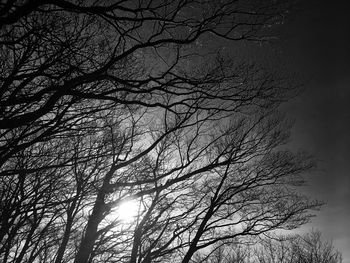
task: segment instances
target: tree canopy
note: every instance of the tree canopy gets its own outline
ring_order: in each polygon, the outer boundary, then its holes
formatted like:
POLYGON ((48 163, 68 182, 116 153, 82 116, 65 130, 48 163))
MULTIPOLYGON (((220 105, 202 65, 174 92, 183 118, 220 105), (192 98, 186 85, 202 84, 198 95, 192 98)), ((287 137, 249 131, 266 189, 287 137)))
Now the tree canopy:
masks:
POLYGON ((2 262, 72 262, 76 263, 99 262, 190 262, 196 252, 211 248, 217 243, 253 237, 279 229, 293 229, 308 221, 311 210, 319 205, 298 193, 295 188, 303 182, 302 174, 314 166, 311 156, 301 152, 293 153, 284 147, 289 137, 290 124, 278 110, 280 104, 295 95, 297 90, 289 81, 250 63, 230 58, 228 53, 218 52, 214 42, 267 41, 270 27, 282 22, 292 3, 288 1, 192 0, 159 1, 155 0, 85 1, 30 0, 26 1, 7 0, 0 3, 0 86, 0 258, 2 262), (123 220, 118 208, 126 205, 137 209, 128 220, 123 220))

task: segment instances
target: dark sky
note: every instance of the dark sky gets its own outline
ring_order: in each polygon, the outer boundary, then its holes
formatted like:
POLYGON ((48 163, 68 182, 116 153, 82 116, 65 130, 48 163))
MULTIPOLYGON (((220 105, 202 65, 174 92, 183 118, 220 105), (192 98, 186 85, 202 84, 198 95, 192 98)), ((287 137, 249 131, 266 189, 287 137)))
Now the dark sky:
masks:
POLYGON ((308 193, 326 202, 327 203, 308 226, 321 230, 326 238, 333 239, 334 246, 343 253, 343 263, 350 263, 350 111, 350 9, 345 1, 304 1, 294 19, 285 24, 285 27, 281 33, 281 49, 277 51, 289 68, 302 75, 305 80, 305 90, 303 94, 288 105, 288 114, 297 121, 293 131, 292 143, 294 147, 305 149, 313 154, 320 160, 318 170, 313 173, 307 187, 308 193))

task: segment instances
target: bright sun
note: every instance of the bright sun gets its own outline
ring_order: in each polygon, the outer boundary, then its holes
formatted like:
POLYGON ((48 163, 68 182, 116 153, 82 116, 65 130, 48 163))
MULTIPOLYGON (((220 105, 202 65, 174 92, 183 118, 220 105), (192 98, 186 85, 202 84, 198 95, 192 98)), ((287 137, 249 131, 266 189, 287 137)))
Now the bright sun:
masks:
POLYGON ((115 214, 118 219, 125 222, 129 222, 133 220, 136 215, 138 214, 139 206, 136 200, 129 200, 121 203, 119 207, 117 209, 115 214))

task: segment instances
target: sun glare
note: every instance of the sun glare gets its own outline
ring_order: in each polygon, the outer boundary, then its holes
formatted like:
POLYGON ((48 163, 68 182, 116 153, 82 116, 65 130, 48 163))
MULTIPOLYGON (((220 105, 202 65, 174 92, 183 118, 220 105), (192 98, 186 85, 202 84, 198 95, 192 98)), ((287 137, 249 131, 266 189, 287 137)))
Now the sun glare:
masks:
POLYGON ((118 219, 125 222, 129 222, 133 220, 137 215, 139 208, 139 207, 138 203, 134 200, 128 200, 130 201, 126 201, 120 204, 116 211, 116 215, 118 219))

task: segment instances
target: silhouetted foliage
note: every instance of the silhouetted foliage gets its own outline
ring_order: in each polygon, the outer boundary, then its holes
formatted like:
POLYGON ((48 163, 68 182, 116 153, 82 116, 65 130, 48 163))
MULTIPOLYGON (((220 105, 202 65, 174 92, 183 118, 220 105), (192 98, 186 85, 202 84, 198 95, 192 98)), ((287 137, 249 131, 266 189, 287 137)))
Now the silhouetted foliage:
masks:
POLYGON ((0 218, 0 258, 2 262, 79 262, 189 262, 197 251, 210 248, 218 243, 259 235, 277 229, 293 229, 309 220, 309 210, 320 205, 299 194, 294 187, 302 183, 301 174, 313 167, 312 158, 303 153, 293 153, 280 147, 288 141, 290 125, 277 110, 281 102, 288 100, 298 90, 284 79, 248 63, 236 61, 223 53, 215 54, 216 41, 265 41, 271 26, 281 23, 291 3, 287 1, 178 0, 174 1, 57 1, 53 0, 25 1, 8 0, 0 3, 0 55, 0 182, 1 211, 0 218), (125 222, 114 211, 128 200, 134 200, 139 208, 132 220, 125 222))

